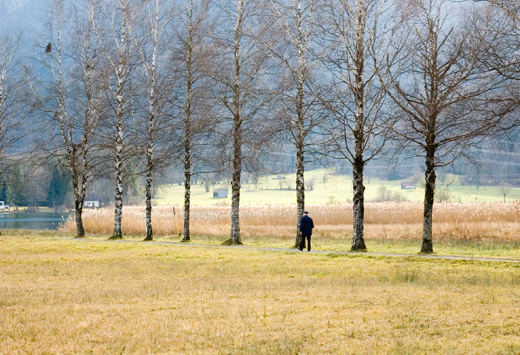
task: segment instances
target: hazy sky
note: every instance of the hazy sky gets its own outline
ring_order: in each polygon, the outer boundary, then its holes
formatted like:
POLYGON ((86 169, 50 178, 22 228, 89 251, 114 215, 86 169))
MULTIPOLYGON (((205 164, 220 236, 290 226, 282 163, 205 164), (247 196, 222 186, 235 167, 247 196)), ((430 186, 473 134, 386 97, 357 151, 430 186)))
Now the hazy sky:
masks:
POLYGON ((0 0, 0 31, 4 32, 7 31, 11 32, 34 30, 36 26, 39 26, 40 21, 45 15, 43 11, 44 7, 45 1, 41 0, 33 1, 35 0, 0 0))

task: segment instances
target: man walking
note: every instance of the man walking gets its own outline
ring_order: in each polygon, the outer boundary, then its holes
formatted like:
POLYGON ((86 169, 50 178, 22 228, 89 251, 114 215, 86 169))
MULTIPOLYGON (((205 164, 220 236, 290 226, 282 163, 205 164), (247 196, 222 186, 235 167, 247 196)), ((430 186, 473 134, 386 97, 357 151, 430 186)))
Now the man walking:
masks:
POLYGON ((299 230, 300 228, 300 237, 301 235, 300 242, 298 248, 301 252, 305 248, 306 240, 307 238, 307 247, 308 251, 311 251, 311 240, 312 230, 314 227, 313 221, 309 216, 307 211, 304 211, 304 216, 301 218, 300 223, 299 230))

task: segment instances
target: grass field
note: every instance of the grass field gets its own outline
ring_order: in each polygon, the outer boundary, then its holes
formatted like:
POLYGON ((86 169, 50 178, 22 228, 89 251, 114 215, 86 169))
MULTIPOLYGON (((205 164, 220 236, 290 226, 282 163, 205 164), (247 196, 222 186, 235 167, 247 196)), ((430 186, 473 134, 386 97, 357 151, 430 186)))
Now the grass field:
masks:
MULTIPOLYGON (((498 262, 461 261, 333 255, 263 251, 240 248, 211 248, 131 242, 81 241, 55 237, 51 232, 33 232, 26 236, 6 236, 5 230, 0 239, 0 354, 494 354, 520 354, 520 265, 498 262)), ((490 243, 499 249, 504 245, 490 243)))
MULTIPOLYGON (((215 200, 200 185, 193 188, 192 241, 203 246, 171 244, 181 239, 183 186, 168 186, 161 191, 153 217, 156 243, 142 243, 144 232, 144 207, 125 206, 123 217, 124 242, 107 242, 113 226, 112 208, 85 211, 84 219, 88 240, 74 240, 75 227, 71 220, 58 231, 3 230, 0 241, 0 354, 332 354, 520 354, 520 264, 494 261, 424 259, 416 256, 420 248, 422 203, 422 190, 401 191, 398 184, 371 180, 367 185, 367 199, 373 198, 382 184, 413 202, 366 203, 365 236, 369 252, 408 254, 404 257, 337 254, 351 250, 352 224, 351 185, 347 178, 317 171, 306 180, 313 179, 313 191, 307 191, 307 206, 316 224, 312 249, 331 253, 319 254, 218 247, 229 235, 229 199, 215 200)), ((502 203, 503 197, 491 188, 474 189, 452 186, 452 199, 465 202, 436 204, 434 210, 434 249, 437 254, 520 259, 520 202, 502 203)), ((245 185, 242 191, 241 234, 246 246, 288 248, 294 243, 295 195, 287 179, 268 178, 257 186, 245 185)))
MULTIPOLYGON (((294 174, 262 176, 256 184, 243 182, 241 190, 241 205, 292 205, 296 204, 295 179, 294 174)), ((305 172, 305 180, 307 189, 306 194, 306 204, 342 204, 352 201, 352 180, 350 176, 332 174, 331 170, 323 169, 305 172)), ((436 183, 438 188, 445 188, 449 190, 450 200, 454 202, 504 202, 504 197, 500 187, 494 186, 477 186, 461 185, 458 177, 448 176, 443 184, 440 180, 436 183)), ((369 202, 377 197, 379 188, 384 185, 390 192, 399 194, 405 201, 424 201, 424 189, 419 182, 416 190, 401 190, 400 184, 402 180, 390 181, 371 178, 365 178, 366 189, 365 194, 365 200, 369 202)), ((223 182, 211 187, 207 193, 204 185, 196 184, 192 185, 192 204, 197 205, 230 205, 230 196, 226 199, 213 199, 213 188, 224 187, 230 191, 230 185, 223 182)), ((182 205, 184 200, 184 185, 164 185, 159 189, 155 203, 159 205, 182 205)), ((505 197, 506 202, 512 202, 520 199, 520 188, 509 188, 505 197)), ((412 181, 413 177, 402 181, 412 181)))

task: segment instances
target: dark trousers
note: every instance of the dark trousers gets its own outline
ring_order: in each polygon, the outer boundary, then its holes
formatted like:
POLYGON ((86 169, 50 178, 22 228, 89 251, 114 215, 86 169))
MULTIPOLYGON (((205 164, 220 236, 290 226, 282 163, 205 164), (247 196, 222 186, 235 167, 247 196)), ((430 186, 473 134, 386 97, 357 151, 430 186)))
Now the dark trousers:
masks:
POLYGON ((307 250, 310 251, 311 251, 311 235, 301 235, 299 247, 300 251, 301 250, 305 249, 306 240, 307 238, 307 250))

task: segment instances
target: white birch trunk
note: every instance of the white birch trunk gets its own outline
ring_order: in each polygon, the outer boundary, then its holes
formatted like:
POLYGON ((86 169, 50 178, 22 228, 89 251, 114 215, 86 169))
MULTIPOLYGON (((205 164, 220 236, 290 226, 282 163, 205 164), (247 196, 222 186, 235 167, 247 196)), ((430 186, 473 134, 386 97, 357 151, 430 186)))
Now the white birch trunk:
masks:
POLYGON ((436 182, 435 163, 434 156, 435 158, 435 147, 428 145, 426 151, 425 188, 423 220, 423 239, 421 249, 421 253, 433 253, 433 239, 432 235, 434 198, 436 182))
POLYGON ((116 103, 116 116, 115 139, 115 196, 114 219, 114 232, 111 239, 121 239, 123 236, 122 227, 123 193, 123 124, 125 112, 125 100, 124 96, 125 92, 124 83, 124 79, 127 73, 126 61, 127 29, 127 3, 125 0, 121 2, 122 19, 120 40, 119 45, 118 62, 116 76, 116 90, 117 94, 116 103))
POLYGON ((242 244, 240 233, 240 196, 241 180, 242 158, 242 128, 241 105, 241 92, 240 63, 241 57, 240 44, 242 36, 243 4, 243 0, 237 0, 235 35, 234 60, 234 74, 233 97, 233 141, 234 147, 233 156, 232 191, 231 222, 231 233, 230 240, 231 244, 242 244))
POLYGON ((123 153, 122 155, 123 147, 123 136, 122 109, 122 103, 118 98, 118 115, 116 128, 115 155, 115 197, 114 220, 114 232, 111 239, 121 239, 123 235, 122 230, 122 220, 123 198, 123 153))
POLYGON ((157 56, 159 9, 159 5, 158 0, 155 0, 154 17, 152 31, 152 57, 149 69, 149 95, 148 100, 149 104, 148 131, 148 145, 146 153, 147 166, 146 171, 145 197, 146 201, 146 214, 145 218, 146 232, 145 241, 153 240, 152 217, 152 205, 151 201, 152 195, 153 171, 154 167, 154 146, 156 126, 156 117, 157 117, 155 88, 156 84, 157 66, 156 60, 157 56))
POLYGON ((182 241, 187 242, 190 240, 190 217, 191 195, 191 132, 192 92, 193 74, 192 76, 193 54, 193 1, 189 1, 188 31, 186 65, 185 111, 184 128, 184 177, 185 181, 184 206, 183 235, 182 241))
POLYGON ((304 104, 305 100, 304 93, 306 63, 305 50, 305 36, 303 28, 303 17, 301 0, 298 0, 298 12, 297 27, 298 33, 297 46, 298 56, 297 79, 298 77, 297 86, 296 109, 297 120, 296 153, 296 183, 297 215, 296 238, 295 247, 299 246, 301 238, 299 227, 300 221, 305 210, 305 185, 304 181, 305 163, 305 158, 304 154, 305 148, 305 112, 304 104))

